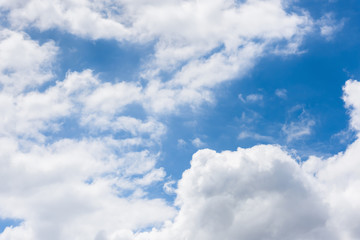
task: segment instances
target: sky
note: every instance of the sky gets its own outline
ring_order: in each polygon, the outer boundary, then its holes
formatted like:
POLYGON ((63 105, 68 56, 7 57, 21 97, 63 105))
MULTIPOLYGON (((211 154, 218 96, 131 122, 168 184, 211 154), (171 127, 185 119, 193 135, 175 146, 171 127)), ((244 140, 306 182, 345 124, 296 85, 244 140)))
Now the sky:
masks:
POLYGON ((360 81, 360 2, 356 0, 315 0, 311 1, 281 0, 115 0, 0 0, 0 240, 92 240, 213 240, 217 239, 276 240, 355 240, 360 238, 360 81))

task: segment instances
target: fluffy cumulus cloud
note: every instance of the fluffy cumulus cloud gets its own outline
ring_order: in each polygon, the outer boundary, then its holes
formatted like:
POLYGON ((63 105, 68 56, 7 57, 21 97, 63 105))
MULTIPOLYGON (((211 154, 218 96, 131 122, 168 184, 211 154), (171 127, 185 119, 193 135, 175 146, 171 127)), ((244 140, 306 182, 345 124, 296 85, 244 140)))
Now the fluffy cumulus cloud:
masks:
POLYGON ((166 130, 163 124, 152 118, 138 119, 121 114, 125 107, 138 99, 139 88, 133 84, 124 82, 111 84, 103 83, 89 70, 81 72, 69 72, 64 80, 57 82, 43 91, 36 90, 10 91, 4 87, 0 95, 2 100, 0 107, 4 115, 1 118, 0 156, 1 168, 0 175, 2 184, 0 192, 1 218, 22 219, 22 224, 14 228, 8 227, 0 235, 0 239, 65 239, 78 237, 88 239, 103 235, 108 232, 113 233, 122 229, 129 231, 156 225, 173 216, 176 211, 162 199, 147 199, 147 188, 165 178, 165 171, 157 166, 158 153, 150 151, 143 147, 150 147, 157 143, 166 130), (64 129, 63 125, 68 121, 74 121, 75 134, 63 137, 53 137, 64 129), (79 136, 80 131, 92 131, 84 137, 79 136), (126 133, 124 138, 115 137, 116 133, 126 133), (147 217, 138 215, 146 212, 147 217))
POLYGON ((185 171, 177 189, 177 204, 180 208, 180 212, 174 222, 168 225, 161 231, 140 235, 139 239, 204 239, 208 240, 221 238, 226 239, 329 239, 328 234, 321 230, 326 226, 327 216, 326 208, 311 179, 304 173, 296 162, 278 146, 267 146, 263 145, 247 149, 239 149, 234 152, 227 152, 217 153, 211 150, 201 150, 193 156, 190 169, 185 171))
POLYGON ((113 139, 100 139, 76 141, 67 139, 59 141, 46 147, 37 145, 29 147, 25 150, 17 143, 7 138, 1 138, 1 183, 0 207, 1 217, 20 219, 25 220, 20 226, 13 228, 9 227, 0 235, 0 239, 66 239, 71 238, 92 239, 101 232, 115 232, 122 229, 134 229, 160 223, 174 214, 174 210, 163 201, 158 199, 148 200, 137 196, 127 197, 125 191, 137 188, 137 185, 147 185, 159 180, 154 174, 154 157, 145 152, 133 153, 129 156, 118 156, 115 151, 121 151, 121 145, 113 139), (137 161, 136 167, 133 160, 137 161), (152 176, 146 176, 149 172, 152 176), (145 175, 142 179, 141 175, 145 175))
POLYGON ((52 75, 51 70, 51 65, 57 52, 57 48, 54 43, 55 42, 50 41, 40 45, 36 42, 32 40, 23 32, 18 32, 7 29, 0 29, 0 87, 5 92, 15 92, 17 93, 27 89, 36 87, 51 79, 52 75))
POLYGON ((129 82, 108 83, 101 80, 90 69, 79 72, 68 72, 64 79, 54 80, 52 65, 55 60, 58 49, 52 41, 41 44, 31 39, 26 33, 3 28, 1 32, 0 47, 1 69, 0 82, 0 109, 2 113, 0 120, 0 181, 3 183, 0 188, 0 218, 20 219, 21 225, 7 228, 0 235, 0 239, 102 239, 107 233, 119 236, 143 228, 160 224, 175 215, 175 210, 162 199, 147 198, 148 189, 153 185, 164 180, 166 174, 163 168, 157 166, 159 155, 156 147, 167 128, 155 118, 150 116, 141 119, 123 114, 129 105, 141 102, 143 98, 142 89, 138 84, 129 82), (72 123, 72 130, 66 133, 64 125, 72 123))
MULTIPOLYGON (((360 195, 357 190, 360 186, 360 169, 359 165, 360 147, 359 139, 347 147, 346 151, 326 159, 311 157, 306 161, 300 162, 280 146, 272 145, 260 145, 247 149, 238 148, 235 152, 227 151, 218 153, 210 149, 200 150, 193 156, 190 169, 186 170, 178 184, 176 204, 180 209, 175 219, 167 223, 160 229, 154 229, 150 232, 137 234, 134 238, 139 240, 192 239, 208 240, 215 239, 275 239, 279 240, 292 239, 338 239, 354 240, 360 237, 359 227, 360 217, 360 195)), ((351 112, 353 127, 358 130, 356 124, 359 120, 358 112, 359 108, 357 98, 360 93, 360 83, 349 79, 344 88, 344 99, 351 112)))

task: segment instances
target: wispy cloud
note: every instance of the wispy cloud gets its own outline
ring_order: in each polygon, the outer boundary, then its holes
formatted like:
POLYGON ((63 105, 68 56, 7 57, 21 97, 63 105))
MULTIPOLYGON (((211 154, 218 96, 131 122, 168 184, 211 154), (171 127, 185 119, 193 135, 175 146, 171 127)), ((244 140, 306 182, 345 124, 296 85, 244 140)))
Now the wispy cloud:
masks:
POLYGON ((178 147, 180 148, 184 147, 187 143, 184 139, 178 139, 177 144, 178 147))
POLYGON ((239 94, 238 97, 243 103, 251 103, 262 102, 263 98, 264 98, 262 94, 250 94, 246 96, 244 96, 241 94, 239 94))
POLYGON ((273 137, 259 134, 257 133, 247 131, 243 131, 238 135, 238 139, 253 139, 258 141, 262 141, 265 142, 270 143, 274 141, 273 137))
POLYGON ((279 97, 279 98, 286 99, 287 97, 287 90, 285 89, 276 89, 275 91, 275 95, 279 97))
POLYGON ((200 148, 205 146, 206 145, 200 138, 196 138, 191 141, 191 142, 193 145, 194 146, 197 148, 200 148))
POLYGON ((172 186, 176 184, 176 181, 172 180, 171 180, 167 182, 163 185, 163 187, 164 191, 168 194, 175 194, 175 190, 176 190, 174 186, 172 186))
POLYGON ((289 111, 291 113, 297 111, 301 111, 296 120, 293 120, 287 123, 282 126, 282 131, 286 136, 287 141, 290 142, 312 134, 312 129, 315 125, 316 123, 314 119, 299 105, 297 105, 289 111))
POLYGON ((336 20, 333 13, 328 13, 322 17, 318 22, 319 28, 320 26, 320 31, 321 35, 327 39, 327 40, 331 40, 335 35, 338 32, 342 29, 345 23, 345 21, 344 19, 338 20, 336 20))

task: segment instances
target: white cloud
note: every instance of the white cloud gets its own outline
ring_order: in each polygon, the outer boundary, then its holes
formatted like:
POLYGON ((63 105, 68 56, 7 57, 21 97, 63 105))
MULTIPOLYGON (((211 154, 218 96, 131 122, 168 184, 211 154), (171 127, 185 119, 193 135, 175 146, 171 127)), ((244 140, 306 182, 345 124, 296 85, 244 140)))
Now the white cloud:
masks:
POLYGON ((123 25, 115 21, 102 16, 101 11, 105 11, 106 8, 101 9, 101 6, 96 6, 96 4, 86 0, 74 1, 38 1, 40 0, 25 1, 21 0, 16 2, 3 0, 0 5, 3 9, 10 10, 8 17, 13 27, 22 28, 29 26, 35 26, 41 30, 46 30, 52 28, 57 27, 70 32, 71 33, 85 37, 95 38, 123 38, 128 35, 127 31, 123 25))
MULTIPOLYGON (((235 152, 227 151, 218 153, 208 149, 198 151, 193 157, 190 169, 186 170, 178 183, 176 204, 180 209, 176 218, 172 221, 166 222, 162 228, 153 229, 151 232, 139 233, 133 238, 138 240, 193 239, 205 240, 218 239, 272 239, 276 240, 295 239, 334 239, 354 240, 360 238, 359 224, 360 216, 360 195, 358 190, 360 186, 360 168, 358 162, 360 154, 360 140, 358 139, 352 144, 345 151, 327 159, 323 159, 313 156, 306 161, 300 163, 287 152, 278 146, 270 145, 260 145, 247 149, 238 148, 235 152)), ((359 117, 356 113, 360 108, 357 99, 360 93, 360 83, 349 79, 344 88, 344 99, 351 112, 352 122, 356 122, 359 117)))
POLYGON ((177 183, 175 182, 177 181, 172 180, 167 182, 163 185, 163 187, 164 191, 168 194, 174 194, 175 192, 175 188, 172 186, 177 183))
POLYGON ((68 72, 64 80, 54 82, 40 91, 39 86, 48 81, 53 80, 51 65, 57 50, 53 42, 41 44, 29 39, 26 34, 7 30, 0 30, 0 68, 1 72, 0 107, 2 114, 0 118, 0 181, 4 184, 0 185, 0 218, 12 218, 24 220, 19 226, 6 228, 0 235, 0 239, 69 239, 80 238, 91 239, 109 236, 126 236, 133 231, 151 226, 156 226, 175 215, 175 210, 162 199, 148 199, 147 191, 154 183, 163 181, 166 175, 164 169, 157 167, 159 154, 143 149, 159 142, 166 129, 164 125, 151 116, 141 119, 123 115, 123 111, 131 104, 142 105, 142 87, 134 83, 121 82, 115 83, 103 83, 90 69, 79 72, 68 72), (56 133, 62 133, 65 121, 72 121, 71 138, 62 137, 57 140, 56 133), (87 136, 81 136, 80 131, 89 131, 87 136), (114 137, 117 132, 127 133, 114 137))
POLYGON ((1 217, 15 218, 24 220, 23 224, 14 228, 8 228, 0 235, 0 239, 15 239, 22 231, 25 235, 24 239, 71 239, 79 237, 91 239, 101 231, 111 234, 121 229, 135 230, 139 228, 156 225, 173 216, 174 210, 162 200, 157 199, 151 200, 136 197, 130 198, 122 197, 124 188, 114 188, 114 186, 123 186, 125 182, 129 182, 133 185, 130 189, 147 185, 159 180, 165 175, 162 169, 154 169, 153 164, 157 160, 145 153, 138 153, 143 156, 141 162, 139 156, 132 156, 139 161, 135 164, 130 155, 118 156, 117 152, 125 151, 114 139, 100 139, 76 141, 72 140, 62 140, 50 145, 28 145, 26 150, 21 148, 15 141, 7 138, 1 138, 1 172, 0 176, 2 181, 0 199, 1 217), (135 180, 130 180, 131 176, 136 176, 135 180))
POLYGON ((281 130, 286 136, 288 142, 290 142, 312 134, 312 129, 316 122, 313 119, 302 107, 303 106, 296 105, 296 106, 292 108, 289 112, 289 113, 293 113, 298 111, 301 110, 301 112, 297 118, 299 118, 295 121, 290 121, 290 122, 283 125, 281 130))
POLYGON ((340 21, 335 20, 334 17, 333 13, 328 13, 322 17, 318 22, 318 24, 320 28, 320 34, 328 40, 331 40, 337 32, 341 30, 343 27, 345 23, 344 19, 343 19, 340 21))
MULTIPOLYGON (((76 35, 96 39, 103 38, 107 39, 111 38, 120 41, 128 41, 134 43, 155 42, 154 53, 141 74, 142 78, 149 81, 144 102, 148 110, 157 112, 176 111, 178 105, 184 105, 197 106, 205 101, 212 102, 212 89, 220 83, 241 77, 251 69, 259 58, 270 53, 296 53, 304 35, 312 30, 313 20, 305 11, 287 12, 283 2, 278 0, 252 0, 239 2, 226 0, 206 1, 181 1, 173 0, 164 2, 156 1, 131 1, 123 0, 115 2, 106 0, 102 1, 76 0, 62 1, 58 0, 50 1, 33 0, 29 1, 10 1, 2 0, 0 4, 0 8, 8 12, 7 17, 13 27, 22 29, 31 26, 44 30, 58 28, 76 35), (162 79, 162 72, 168 73, 169 79, 162 79)), ((99 93, 94 96, 94 105, 99 98, 107 97, 99 93)))
MULTIPOLYGON (((1 0, 0 5, 3 9, 9 10, 8 18, 13 25, 23 27, 31 25, 44 30, 57 27, 77 35, 95 38, 114 38, 120 40, 126 39, 147 40, 161 36, 158 54, 166 55, 163 50, 191 49, 190 54, 184 57, 189 58, 197 51, 210 51, 219 39, 226 38, 226 44, 230 46, 238 41, 242 37, 250 38, 261 36, 268 38, 290 38, 296 34, 297 27, 307 23, 307 16, 303 17, 295 14, 286 14, 280 1, 276 0, 263 1, 255 0, 238 3, 231 1, 217 0, 210 3, 206 1, 188 1, 184 2, 172 1, 163 2, 155 1, 130 1, 124 0, 116 2, 104 1, 93 2, 86 0, 76 1, 72 0, 66 1, 41 1, 37 0, 25 1, 11 1, 1 0), (229 30, 236 31, 229 34, 229 30), (244 19, 249 20, 245 24, 244 19), (182 38, 183 42, 178 41, 182 38), (285 19, 289 21, 281 21, 285 19)), ((171 59, 180 58, 176 55, 172 54, 171 59)), ((183 56, 184 53, 177 52, 183 56)))
POLYGON ((332 217, 328 220, 329 225, 338 233, 338 239, 358 239, 360 235, 358 223, 360 219, 359 211, 360 209, 360 196, 357 190, 359 187, 360 178, 359 180, 360 172, 358 161, 358 157, 360 153, 360 142, 358 138, 354 143, 349 146, 346 151, 328 159, 324 160, 317 158, 313 158, 306 162, 304 164, 303 168, 316 176, 318 181, 322 184, 322 193, 326 201, 330 208, 330 213, 332 217))
POLYGON ((191 141, 191 142, 193 145, 194 146, 197 148, 200 148, 205 146, 206 145, 200 138, 196 138, 191 141))
POLYGON ((43 139, 43 135, 39 132, 49 129, 56 132, 57 128, 57 123, 53 121, 55 120, 68 115, 71 111, 71 103, 66 99, 62 93, 53 88, 42 93, 38 92, 31 92, 14 96, 5 92, 0 92, 0 99, 2 100, 0 104, 0 109, 3 113, 4 117, 0 118, 0 123, 1 129, 0 131, 1 135, 11 135, 15 134, 19 136, 36 138, 40 140, 43 139))
POLYGON ((319 239, 336 239, 327 228, 328 210, 317 190, 318 184, 311 179, 289 155, 277 146, 262 145, 247 149, 239 149, 234 152, 227 151, 220 153, 210 150, 200 150, 193 156, 190 169, 184 172, 183 176, 178 184, 176 204, 181 209, 173 222, 165 225, 163 229, 141 234, 136 239, 197 239, 201 240, 222 239, 319 239))
POLYGON ((254 139, 260 141, 264 141, 269 143, 274 142, 274 139, 270 136, 263 135, 256 133, 247 131, 243 131, 238 135, 238 139, 254 139))
POLYGON ((113 115, 118 111, 120 111, 127 105, 140 100, 141 94, 140 96, 141 87, 136 85, 137 84, 122 82, 113 84, 109 83, 105 83, 98 87, 90 94, 83 100, 85 107, 85 111, 90 112, 99 112, 108 115, 108 114, 113 115))
POLYGON ((277 96, 280 98, 285 99, 287 98, 287 90, 285 89, 276 89, 275 94, 277 96))
POLYGON ((261 102, 263 99, 263 95, 261 94, 250 94, 245 97, 241 94, 239 94, 238 97, 242 102, 246 103, 250 103, 261 102))
POLYGON ((247 96, 246 97, 246 101, 249 102, 258 102, 263 100, 263 95, 259 94, 251 94, 247 96))
POLYGON ((334 139, 338 141, 342 144, 346 144, 353 141, 355 138, 355 131, 350 126, 349 128, 342 130, 336 133, 331 136, 331 139, 334 139))
POLYGON ((0 86, 3 91, 10 93, 14 92, 17 93, 29 88, 34 88, 50 80, 53 76, 51 70, 52 63, 53 63, 58 50, 53 41, 47 42, 41 45, 38 42, 31 40, 29 36, 22 32, 17 32, 6 29, 0 29, 0 86))
POLYGON ((315 121, 311 119, 302 119, 299 121, 293 122, 283 125, 282 130, 286 136, 288 142, 298 139, 311 134, 312 132, 312 128, 315 124, 315 121))
POLYGON ((140 185, 141 186, 146 186, 150 185, 155 182, 163 181, 163 177, 164 178, 166 174, 162 167, 158 169, 152 169, 151 172, 147 173, 146 175, 141 178, 135 179, 134 181, 135 183, 140 185))
POLYGON ((344 93, 343 99, 344 99, 346 106, 346 107, 350 109, 351 121, 350 120, 351 125, 355 130, 359 131, 360 129, 360 94, 359 96, 360 88, 360 84, 358 81, 350 80, 348 81, 347 81, 343 89, 344 93))
POLYGON ((124 109, 130 104, 136 103, 141 106, 142 92, 142 88, 136 84, 121 82, 112 84, 108 83, 102 83, 89 69, 82 72, 69 72, 64 81, 58 81, 55 85, 50 87, 43 92, 33 91, 17 94, 6 93, 6 90, 0 93, 0 109, 6 117, 0 119, 1 133, 6 135, 15 134, 19 136, 36 138, 40 140, 45 137, 40 133, 47 130, 55 132, 61 128, 61 118, 77 117, 80 125, 90 128, 93 131, 97 130, 102 131, 108 130, 119 131, 126 131, 135 136, 147 135, 152 139, 157 139, 165 133, 166 129, 164 125, 152 118, 143 121, 138 119, 121 115, 124 109))

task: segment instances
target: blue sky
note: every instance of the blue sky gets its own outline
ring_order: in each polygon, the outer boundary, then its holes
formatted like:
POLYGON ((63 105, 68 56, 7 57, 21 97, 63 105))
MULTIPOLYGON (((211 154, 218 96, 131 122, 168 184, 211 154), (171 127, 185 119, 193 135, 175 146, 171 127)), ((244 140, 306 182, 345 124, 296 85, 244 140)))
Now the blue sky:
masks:
POLYGON ((0 111, 4 113, 0 121, 0 163, 3 167, 0 178, 4 183, 0 190, 0 239, 93 239, 97 240, 216 239, 359 239, 357 224, 349 224, 355 217, 352 213, 360 210, 358 188, 359 115, 360 43, 360 4, 357 0, 339 1, 322 0, 312 1, 262 0, 234 1, 228 0, 196 1, 173 0, 161 3, 157 1, 56 1, 0 1, 0 111), (247 228, 236 230, 245 223, 249 224, 247 228), (295 211, 300 206, 306 214, 295 211))

